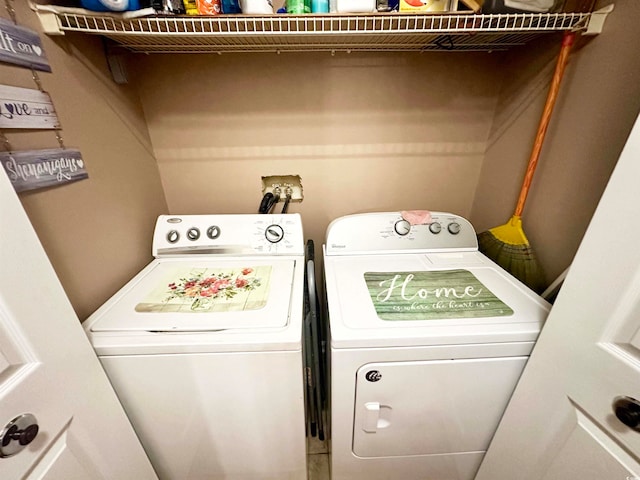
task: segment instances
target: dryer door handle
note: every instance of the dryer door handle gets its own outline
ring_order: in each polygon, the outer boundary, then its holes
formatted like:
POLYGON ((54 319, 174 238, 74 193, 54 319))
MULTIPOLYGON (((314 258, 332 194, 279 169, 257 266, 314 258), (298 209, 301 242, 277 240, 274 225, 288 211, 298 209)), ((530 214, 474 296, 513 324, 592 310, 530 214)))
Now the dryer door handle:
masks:
POLYGON ((364 404, 364 413, 362 430, 368 433, 375 433, 380 429, 390 427, 391 407, 387 405, 382 405, 378 402, 368 402, 364 404))

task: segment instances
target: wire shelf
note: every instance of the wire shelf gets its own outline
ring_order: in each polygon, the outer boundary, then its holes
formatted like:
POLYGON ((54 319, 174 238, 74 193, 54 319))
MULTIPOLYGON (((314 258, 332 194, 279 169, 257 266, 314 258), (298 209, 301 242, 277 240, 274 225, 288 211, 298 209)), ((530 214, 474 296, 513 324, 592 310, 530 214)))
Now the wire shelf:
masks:
POLYGON ((77 32, 106 36, 134 53, 181 53, 299 51, 481 51, 504 50, 527 43, 540 34, 570 30, 584 30, 588 22, 590 13, 520 14, 493 14, 483 15, 459 13, 449 14, 413 14, 393 13, 294 15, 224 15, 209 17, 167 16, 153 16, 126 19, 113 16, 70 13, 54 13, 58 32, 52 33, 77 32))

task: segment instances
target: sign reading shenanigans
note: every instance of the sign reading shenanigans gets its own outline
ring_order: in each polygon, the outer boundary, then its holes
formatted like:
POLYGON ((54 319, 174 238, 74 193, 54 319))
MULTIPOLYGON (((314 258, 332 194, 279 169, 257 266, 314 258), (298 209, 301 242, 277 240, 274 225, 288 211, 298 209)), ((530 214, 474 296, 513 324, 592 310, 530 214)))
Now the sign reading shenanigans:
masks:
POLYGON ((76 149, 46 149, 42 150, 7 152, 0 153, 0 163, 6 172, 14 188, 18 192, 59 185, 89 178, 80 151, 76 149))
POLYGON ((461 269, 442 271, 389 272, 366 272, 364 275, 369 293, 379 318, 383 320, 436 320, 456 318, 470 318, 510 316, 514 311, 500 300, 469 271, 461 269))

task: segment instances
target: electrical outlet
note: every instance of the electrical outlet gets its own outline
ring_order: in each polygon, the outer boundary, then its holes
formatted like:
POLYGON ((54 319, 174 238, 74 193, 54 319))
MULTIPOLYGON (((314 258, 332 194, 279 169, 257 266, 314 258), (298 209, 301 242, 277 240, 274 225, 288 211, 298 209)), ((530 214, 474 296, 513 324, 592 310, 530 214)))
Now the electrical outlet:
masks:
POLYGON ((291 195, 291 202, 302 202, 303 198, 303 191, 300 175, 285 175, 283 176, 262 176, 262 193, 263 197, 267 193, 279 194, 280 198, 279 201, 282 202, 286 199, 287 192, 291 195))

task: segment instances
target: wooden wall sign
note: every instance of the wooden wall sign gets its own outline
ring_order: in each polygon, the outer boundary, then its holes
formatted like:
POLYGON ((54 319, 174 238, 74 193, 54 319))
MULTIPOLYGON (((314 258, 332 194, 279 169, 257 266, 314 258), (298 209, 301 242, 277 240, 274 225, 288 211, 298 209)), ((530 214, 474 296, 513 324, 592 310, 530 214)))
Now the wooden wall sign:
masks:
POLYGON ((0 161, 15 190, 18 192, 59 185, 84 179, 89 178, 80 151, 76 149, 47 149, 45 150, 21 151, 0 153, 0 161))
POLYGON ((51 72, 51 68, 44 52, 39 35, 34 31, 14 24, 8 20, 0 18, 0 62, 10 63, 42 71, 51 72))
POLYGON ((60 125, 50 97, 47 93, 39 90, 0 85, 0 129, 10 128, 29 129, 59 129, 60 125))

